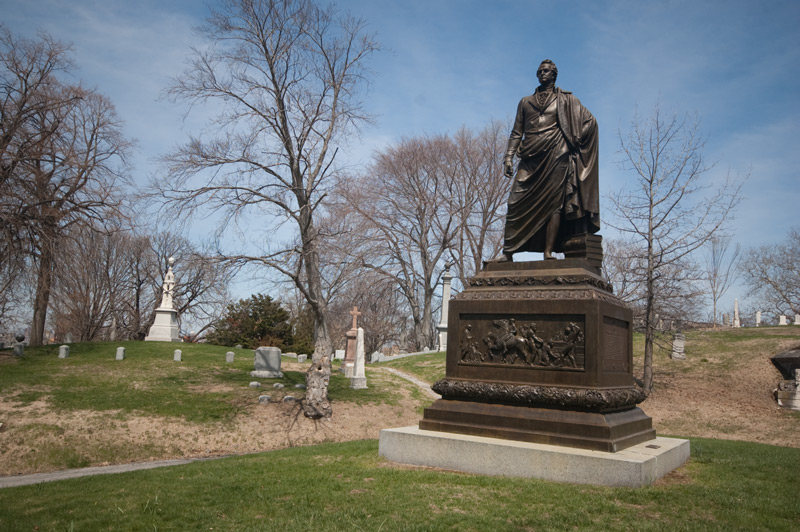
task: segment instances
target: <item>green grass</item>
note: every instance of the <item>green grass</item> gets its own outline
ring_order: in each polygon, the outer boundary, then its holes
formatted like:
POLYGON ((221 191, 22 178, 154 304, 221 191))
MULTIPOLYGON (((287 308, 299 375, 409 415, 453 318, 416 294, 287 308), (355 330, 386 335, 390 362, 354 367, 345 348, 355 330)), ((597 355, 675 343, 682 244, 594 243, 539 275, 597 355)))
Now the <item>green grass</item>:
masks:
MULTIPOLYGON (((253 368, 252 350, 236 350, 235 363, 225 364, 225 353, 229 348, 199 344, 174 344, 154 342, 103 342, 105 343, 72 344, 69 359, 57 359, 58 346, 27 348, 24 358, 10 360, 0 366, 0 393, 22 406, 38 400, 46 400, 57 410, 119 411, 125 413, 182 418, 189 422, 212 423, 232 421, 247 405, 256 404, 258 396, 268 389, 272 395, 297 394, 294 385, 306 381, 302 371, 284 371, 283 379, 255 379, 248 374, 253 368), (126 347, 126 359, 121 361, 115 360, 116 346, 126 347), (171 357, 175 348, 182 349, 182 362, 174 362, 171 357), (255 389, 248 387, 253 379, 262 382, 263 388, 255 389), (272 384, 282 382, 286 387, 280 392, 273 390, 272 384)), ((388 403, 396 402, 400 396, 392 391, 379 389, 356 391, 349 389, 349 380, 333 370, 329 395, 332 401, 388 403)))
POLYGON ((289 531, 486 531, 607 530, 662 531, 688 530, 795 531, 800 520, 800 500, 797 496, 797 473, 800 469, 800 450, 751 443, 693 439, 691 463, 666 480, 647 488, 610 488, 551 483, 537 480, 499 478, 392 466, 378 457, 376 441, 328 444, 124 474, 92 477, 0 490, 0 531, 59 530, 289 531))
MULTIPOLYGON (((674 360, 670 359, 672 335, 667 335, 657 341, 654 351, 654 362, 655 372, 668 375, 672 372, 688 373, 701 372, 709 378, 718 379, 726 379, 731 371, 736 369, 738 365, 751 360, 754 354, 760 353, 766 356, 771 356, 786 348, 800 344, 800 327, 786 326, 782 327, 734 328, 723 328, 716 330, 685 330, 686 340, 685 350, 686 360, 674 360)), ((634 366, 634 376, 641 376, 641 367, 644 348, 644 338, 642 334, 634 333, 633 338, 634 366)))

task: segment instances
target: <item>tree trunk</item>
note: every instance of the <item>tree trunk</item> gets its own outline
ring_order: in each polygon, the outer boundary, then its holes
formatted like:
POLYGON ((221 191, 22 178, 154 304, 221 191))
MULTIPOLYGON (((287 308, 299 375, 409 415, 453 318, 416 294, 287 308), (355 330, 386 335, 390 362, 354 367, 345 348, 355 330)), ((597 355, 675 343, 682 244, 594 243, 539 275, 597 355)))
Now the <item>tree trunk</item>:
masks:
POLYGON ((319 256, 316 249, 317 242, 310 209, 305 208, 301 210, 301 235, 304 253, 309 302, 315 317, 315 347, 312 357, 312 364, 306 374, 306 392, 303 404, 304 415, 310 419, 330 418, 332 414, 332 408, 328 396, 328 390, 331 373, 331 360, 332 346, 326 316, 326 304, 322 288, 321 274, 319 270, 319 256))
POLYGON ((40 256, 37 286, 34 304, 33 316, 29 341, 31 346, 39 346, 43 345, 43 341, 45 329, 46 318, 50 295, 52 282, 53 266, 53 253, 50 245, 44 244, 40 256))

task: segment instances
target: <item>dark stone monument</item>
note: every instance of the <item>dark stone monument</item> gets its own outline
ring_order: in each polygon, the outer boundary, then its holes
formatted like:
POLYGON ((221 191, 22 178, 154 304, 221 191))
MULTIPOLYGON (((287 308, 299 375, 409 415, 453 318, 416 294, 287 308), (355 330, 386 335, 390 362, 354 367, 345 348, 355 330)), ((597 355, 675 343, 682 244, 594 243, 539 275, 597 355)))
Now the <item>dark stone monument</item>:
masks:
POLYGON ((781 374, 783 379, 774 391, 774 396, 779 406, 794 410, 800 410, 800 348, 796 348, 791 350, 780 353, 771 358, 772 363, 781 374))
POLYGON ((656 437, 650 418, 636 405, 646 398, 632 376, 632 311, 614 295, 611 285, 602 277, 602 238, 595 234, 599 228, 598 197, 597 125, 593 117, 572 94, 555 87, 556 66, 546 59, 536 72, 541 84, 535 93, 520 102, 504 165, 506 176, 513 177, 513 155, 521 157, 510 194, 503 255, 488 263, 450 303, 449 314, 446 377, 432 386, 443 397, 425 411, 419 429, 499 438, 615 452, 656 437), (520 251, 543 251, 545 261, 513 262, 512 255, 520 251), (557 261, 551 253, 562 252, 566 258, 557 261))

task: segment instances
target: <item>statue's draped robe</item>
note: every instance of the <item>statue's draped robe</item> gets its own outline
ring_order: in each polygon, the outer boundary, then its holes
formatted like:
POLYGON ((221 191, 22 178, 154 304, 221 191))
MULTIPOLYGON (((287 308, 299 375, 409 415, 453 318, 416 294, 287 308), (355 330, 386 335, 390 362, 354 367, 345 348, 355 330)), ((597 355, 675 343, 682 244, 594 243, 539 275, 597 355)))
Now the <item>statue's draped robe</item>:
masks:
POLYGON ((544 250, 546 224, 553 214, 563 208, 563 216, 553 251, 562 251, 561 245, 572 236, 581 233, 596 233, 599 229, 598 151, 598 128, 594 116, 570 93, 555 87, 542 109, 537 108, 535 94, 521 99, 509 143, 521 140, 517 151, 520 161, 509 198, 505 230, 504 251, 511 253, 526 251, 540 252, 544 250))

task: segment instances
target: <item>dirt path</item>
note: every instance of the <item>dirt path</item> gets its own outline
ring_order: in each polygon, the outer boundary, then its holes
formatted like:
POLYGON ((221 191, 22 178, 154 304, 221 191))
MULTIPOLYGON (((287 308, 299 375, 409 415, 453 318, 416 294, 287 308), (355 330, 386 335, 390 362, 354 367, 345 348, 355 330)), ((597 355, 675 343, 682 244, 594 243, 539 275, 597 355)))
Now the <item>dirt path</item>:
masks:
POLYGON ((430 384, 412 375, 393 368, 385 367, 375 369, 382 371, 386 371, 402 378, 414 384, 422 390, 425 394, 434 399, 439 399, 442 397, 432 390, 430 384))

